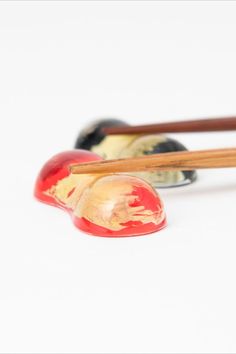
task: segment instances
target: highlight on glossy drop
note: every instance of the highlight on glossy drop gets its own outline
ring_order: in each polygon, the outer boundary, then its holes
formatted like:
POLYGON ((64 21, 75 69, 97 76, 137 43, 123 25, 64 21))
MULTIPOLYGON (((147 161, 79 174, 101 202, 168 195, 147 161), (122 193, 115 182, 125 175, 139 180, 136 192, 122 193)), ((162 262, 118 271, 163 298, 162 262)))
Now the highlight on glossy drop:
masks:
POLYGON ((161 230, 166 224, 166 218, 162 202, 157 192, 146 182, 143 179, 133 176, 121 174, 107 175, 75 175, 70 173, 69 166, 85 162, 98 161, 102 159, 101 157, 92 152, 79 149, 60 153, 48 160, 41 170, 36 181, 34 195, 40 201, 61 208, 69 213, 75 226, 86 233, 98 236, 112 237, 135 236, 147 234, 161 230))
MULTIPOLYGON (((185 146, 178 141, 160 134, 149 134, 145 135, 139 134, 130 134, 106 135, 103 131, 104 128, 111 127, 127 126, 128 124, 124 121, 116 119, 101 119, 90 124, 81 131, 78 136, 75 145, 75 149, 83 149, 91 151, 106 159, 117 159, 122 158, 144 156, 172 152, 183 151, 187 150, 185 146)), ((197 176, 196 171, 149 171, 145 172, 140 172, 132 173, 132 175, 142 178, 156 188, 163 188, 176 187, 191 184, 196 180, 197 176)))

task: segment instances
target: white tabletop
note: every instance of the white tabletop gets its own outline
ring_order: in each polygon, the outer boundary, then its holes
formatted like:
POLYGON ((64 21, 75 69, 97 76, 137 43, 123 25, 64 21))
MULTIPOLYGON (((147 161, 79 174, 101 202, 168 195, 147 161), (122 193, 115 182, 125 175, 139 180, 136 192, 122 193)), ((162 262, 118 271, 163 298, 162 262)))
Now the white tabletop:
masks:
MULTIPOLYGON (((235 279, 236 259, 235 255, 236 243, 235 211, 236 195, 236 169, 199 171, 199 180, 190 186, 172 189, 159 190, 168 216, 168 228, 158 233, 141 237, 112 239, 89 236, 78 231, 64 212, 36 202, 32 196, 34 181, 43 163, 58 152, 72 148, 78 131, 95 118, 106 117, 122 118, 133 124, 201 117, 236 115, 235 83, 236 79, 236 49, 235 44, 236 22, 236 4, 232 2, 70 2, 0 2, 0 108, 1 126, 0 133, 1 155, 0 288, 0 352, 67 353, 125 353, 236 352, 236 292, 235 279)), ((224 133, 171 135, 192 149, 236 146, 236 132, 224 133)))

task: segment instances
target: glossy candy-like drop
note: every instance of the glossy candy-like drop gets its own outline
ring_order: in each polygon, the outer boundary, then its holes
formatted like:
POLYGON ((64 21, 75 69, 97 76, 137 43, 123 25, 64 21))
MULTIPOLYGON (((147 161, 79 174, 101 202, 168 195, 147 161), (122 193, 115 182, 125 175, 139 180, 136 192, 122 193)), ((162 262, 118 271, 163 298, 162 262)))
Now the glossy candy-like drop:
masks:
MULTIPOLYGON (((105 159, 111 159, 142 156, 146 155, 170 152, 181 151, 188 150, 181 143, 176 140, 167 137, 163 135, 156 134, 150 135, 106 135, 102 132, 102 128, 107 127, 121 125, 127 125, 124 121, 113 119, 104 119, 93 123, 82 131, 79 135, 75 145, 76 148, 85 148, 97 154, 105 159)), ((152 172, 140 172, 132 174, 133 175, 143 178, 154 186, 159 188, 164 187, 174 187, 189 184, 195 181, 197 176, 196 171, 154 171, 152 172)))
POLYGON ((163 228, 166 224, 166 220, 162 202, 153 188, 144 181, 138 178, 126 175, 113 175, 101 177, 84 192, 75 209, 73 214, 75 224, 81 229, 88 233, 103 236, 115 237, 120 236, 128 236, 141 235, 157 231, 163 228))
POLYGON ((115 237, 141 235, 157 231, 163 228, 166 224, 166 220, 162 202, 154 189, 144 181, 136 177, 124 175, 74 175, 69 172, 69 165, 98 160, 102 159, 95 154, 87 151, 79 150, 75 150, 61 153, 55 156, 46 163, 40 172, 35 185, 35 195, 37 199, 48 204, 59 207, 69 212, 75 225, 80 229, 90 234, 100 236, 115 237))
POLYGON ((60 153, 54 156, 44 164, 40 172, 36 181, 34 194, 37 199, 48 204, 56 206, 71 209, 70 205, 72 202, 72 196, 79 193, 90 183, 94 180, 94 177, 90 175, 76 175, 70 174, 69 167, 71 165, 86 162, 103 160, 102 158, 94 153, 84 150, 72 150, 60 153))
MULTIPOLYGON (((155 154, 162 153, 182 151, 186 151, 187 150, 184 145, 177 141, 173 139, 167 137, 163 135, 154 134, 152 135, 148 135, 140 136, 130 143, 128 147, 122 150, 119 155, 119 158, 125 158, 142 156, 155 154)), ((196 171, 160 171, 156 171, 146 172, 139 172, 132 174, 134 175, 143 178, 157 188, 179 186, 188 184, 196 180, 196 171)))
MULTIPOLYGON (((110 127, 117 126, 126 125, 128 124, 123 121, 118 119, 101 119, 103 120, 98 120, 93 122, 87 127, 86 127, 82 130, 78 136, 75 144, 75 148, 78 149, 93 150, 94 147, 97 146, 105 140, 107 139, 107 136, 103 133, 102 129, 106 127, 110 127)), ((116 138, 117 137, 113 136, 115 138, 114 142, 116 142, 116 138)), ((107 156, 101 156, 104 158, 107 156)))

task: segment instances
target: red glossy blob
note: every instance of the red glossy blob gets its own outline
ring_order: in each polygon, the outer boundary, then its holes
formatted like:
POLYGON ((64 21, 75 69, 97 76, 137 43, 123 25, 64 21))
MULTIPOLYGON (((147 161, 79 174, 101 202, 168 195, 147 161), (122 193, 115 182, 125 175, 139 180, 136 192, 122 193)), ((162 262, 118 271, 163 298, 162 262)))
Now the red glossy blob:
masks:
POLYGON ((82 208, 78 202, 78 206, 81 214, 80 217, 76 216, 77 209, 73 214, 74 218, 74 222, 77 227, 89 234, 106 237, 118 237, 137 236, 156 232, 162 229, 166 226, 166 219, 162 202, 158 194, 144 181, 136 177, 125 175, 115 175, 111 176, 104 176, 97 180, 91 187, 89 192, 81 198, 82 208), (122 182, 124 187, 128 186, 133 190, 129 193, 123 193, 118 189, 122 182), (91 205, 94 196, 96 199, 97 210, 92 209, 91 205), (98 193, 99 189, 105 191, 98 199, 98 193), (114 191, 109 188, 111 187, 118 191, 114 200, 114 191), (106 188, 108 193, 104 196, 106 188), (93 218, 97 223, 92 222, 93 218), (109 207, 112 203, 112 208, 109 207), (85 211, 85 216, 82 215, 85 211))
POLYGON ((76 227, 89 234, 100 236, 116 237, 142 235, 158 231, 166 226, 166 220, 163 205, 158 194, 148 183, 139 178, 122 174, 108 175, 74 175, 69 172, 69 165, 92 161, 100 160, 102 158, 91 152, 82 150, 74 150, 65 152, 58 154, 49 160, 43 167, 38 176, 35 187, 35 195, 37 199, 48 204, 62 208, 70 214, 76 227))
POLYGON ((45 192, 55 185, 57 184, 57 182, 70 175, 69 166, 73 164, 77 164, 91 161, 95 161, 102 160, 102 158, 96 154, 89 151, 83 150, 73 150, 69 151, 62 152, 54 156, 49 160, 45 164, 42 168, 40 172, 36 181, 34 193, 35 197, 39 200, 48 204, 61 207, 61 203, 59 203, 54 197, 47 194, 45 192))

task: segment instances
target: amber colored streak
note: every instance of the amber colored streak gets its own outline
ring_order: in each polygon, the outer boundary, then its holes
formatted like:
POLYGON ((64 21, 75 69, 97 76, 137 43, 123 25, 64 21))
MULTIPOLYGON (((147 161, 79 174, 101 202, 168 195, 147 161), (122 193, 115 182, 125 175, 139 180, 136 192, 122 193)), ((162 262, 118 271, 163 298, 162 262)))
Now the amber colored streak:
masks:
POLYGON ((101 160, 101 157, 97 156, 91 152, 79 150, 73 150, 60 153, 51 158, 43 167, 40 172, 36 181, 34 192, 35 197, 42 202, 56 206, 61 206, 51 193, 46 193, 51 189, 56 186, 58 182, 69 176, 69 165, 76 164, 83 162, 96 161, 101 160))
POLYGON ((75 175, 71 174, 61 180, 60 180, 48 190, 44 194, 53 197, 57 202, 63 205, 66 209, 74 210, 84 191, 95 182, 98 177, 94 175, 75 175))
POLYGON ((149 223, 158 224, 164 219, 163 207, 160 200, 152 188, 143 181, 131 176, 112 175, 100 179, 84 192, 74 212, 75 217, 88 219, 87 220, 107 229, 109 229, 116 232, 125 228, 127 223, 135 228, 140 222, 140 225, 149 223))
POLYGON ((133 223, 131 227, 129 221, 125 226, 124 224, 125 227, 120 230, 114 231, 104 227, 95 224, 88 220, 84 218, 81 218, 73 217, 73 221, 76 227, 77 227, 83 231, 91 235, 106 237, 122 237, 139 236, 156 232, 166 227, 166 220, 165 216, 164 218, 158 225, 153 223, 142 224, 141 222, 137 223, 135 229, 133 223))

